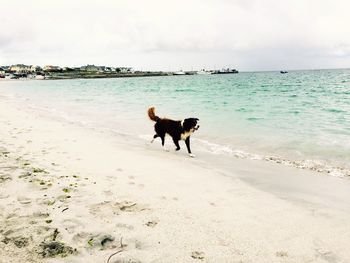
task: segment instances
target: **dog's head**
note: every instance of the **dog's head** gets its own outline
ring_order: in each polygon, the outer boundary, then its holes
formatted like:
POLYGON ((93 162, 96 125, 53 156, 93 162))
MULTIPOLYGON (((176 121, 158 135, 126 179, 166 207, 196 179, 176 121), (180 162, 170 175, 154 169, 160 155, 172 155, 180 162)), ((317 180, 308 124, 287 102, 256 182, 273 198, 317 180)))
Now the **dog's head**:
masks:
POLYGON ((184 131, 189 132, 193 132, 199 129, 200 126, 198 124, 199 119, 197 118, 188 118, 184 120, 182 125, 184 130, 184 131))

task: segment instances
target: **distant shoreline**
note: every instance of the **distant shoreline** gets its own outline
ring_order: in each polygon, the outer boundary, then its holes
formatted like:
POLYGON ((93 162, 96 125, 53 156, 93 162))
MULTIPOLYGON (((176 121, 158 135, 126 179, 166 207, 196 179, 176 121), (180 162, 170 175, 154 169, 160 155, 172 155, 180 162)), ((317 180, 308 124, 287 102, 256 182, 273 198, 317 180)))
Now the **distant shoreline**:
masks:
POLYGON ((165 76, 169 76, 173 75, 171 73, 157 72, 143 72, 137 73, 138 72, 134 73, 83 73, 76 73, 72 74, 68 73, 55 73, 45 76, 45 79, 50 80, 71 79, 90 79, 109 78, 114 78, 135 77, 144 77, 165 76))

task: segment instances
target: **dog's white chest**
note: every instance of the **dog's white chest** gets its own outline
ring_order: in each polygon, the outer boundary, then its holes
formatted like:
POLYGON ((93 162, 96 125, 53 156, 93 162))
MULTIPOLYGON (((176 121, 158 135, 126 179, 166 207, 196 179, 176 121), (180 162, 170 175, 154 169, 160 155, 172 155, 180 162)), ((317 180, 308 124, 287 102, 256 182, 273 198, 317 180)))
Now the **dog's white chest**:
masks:
POLYGON ((181 134, 181 139, 184 140, 185 140, 193 133, 190 131, 186 132, 181 134))

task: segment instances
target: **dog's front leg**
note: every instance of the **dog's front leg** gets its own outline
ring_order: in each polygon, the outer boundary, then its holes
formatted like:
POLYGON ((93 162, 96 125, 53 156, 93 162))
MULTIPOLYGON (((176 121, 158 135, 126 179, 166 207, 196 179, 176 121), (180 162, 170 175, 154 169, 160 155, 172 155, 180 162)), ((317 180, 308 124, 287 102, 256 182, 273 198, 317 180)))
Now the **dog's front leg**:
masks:
POLYGON ((188 152, 190 157, 195 157, 195 155, 191 153, 190 144, 190 137, 187 137, 185 141, 185 143, 187 147, 188 152))
POLYGON ((179 141, 178 139, 173 138, 173 141, 176 147, 176 149, 174 150, 179 151, 180 150, 179 141))

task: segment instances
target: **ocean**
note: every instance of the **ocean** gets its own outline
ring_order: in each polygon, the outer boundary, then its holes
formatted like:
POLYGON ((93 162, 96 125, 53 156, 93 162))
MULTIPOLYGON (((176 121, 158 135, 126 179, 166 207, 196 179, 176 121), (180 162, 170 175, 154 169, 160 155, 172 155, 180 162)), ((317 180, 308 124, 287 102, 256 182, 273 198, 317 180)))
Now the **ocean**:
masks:
MULTIPOLYGON (((157 77, 107 79, 91 79, 28 81, 0 81, 0 92, 11 95, 8 99, 15 100, 46 113, 53 118, 58 118, 94 129, 108 131, 118 136, 126 136, 131 140, 138 142, 151 140, 153 133, 153 123, 148 119, 147 110, 150 106, 155 106, 157 116, 181 120, 187 117, 196 117, 200 119, 200 128, 192 137, 192 149, 194 153, 203 152, 235 158, 246 158, 279 163, 304 169, 310 169, 336 176, 350 176, 350 69, 340 70, 318 70, 290 71, 287 75, 276 72, 254 72, 220 75, 196 75, 157 77)), ((170 147, 172 143, 170 138, 166 140, 170 147)), ((181 151, 187 151, 183 142, 181 151)))

